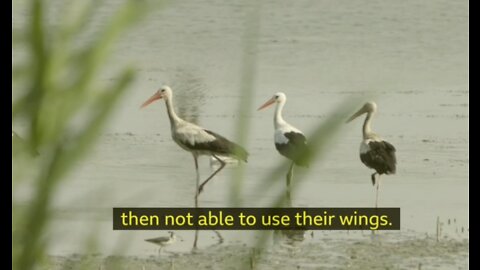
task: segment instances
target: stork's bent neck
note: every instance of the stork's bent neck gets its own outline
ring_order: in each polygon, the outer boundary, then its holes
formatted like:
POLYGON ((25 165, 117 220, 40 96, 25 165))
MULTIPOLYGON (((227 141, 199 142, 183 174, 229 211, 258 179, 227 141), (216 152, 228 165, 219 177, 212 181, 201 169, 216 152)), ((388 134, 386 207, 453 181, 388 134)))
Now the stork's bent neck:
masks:
POLYGON ((166 99, 166 104, 167 112, 169 117, 170 123, 172 127, 176 125, 182 121, 176 114, 173 107, 173 97, 171 96, 167 98, 166 99))
POLYGON ((274 125, 275 129, 278 129, 280 126, 285 124, 285 122, 282 116, 282 111, 285 104, 285 102, 282 102, 278 103, 275 110, 274 121, 274 125))
POLYGON ((371 121, 373 117, 374 112, 369 112, 367 115, 363 125, 363 139, 367 139, 373 136, 373 133, 371 129, 371 121))

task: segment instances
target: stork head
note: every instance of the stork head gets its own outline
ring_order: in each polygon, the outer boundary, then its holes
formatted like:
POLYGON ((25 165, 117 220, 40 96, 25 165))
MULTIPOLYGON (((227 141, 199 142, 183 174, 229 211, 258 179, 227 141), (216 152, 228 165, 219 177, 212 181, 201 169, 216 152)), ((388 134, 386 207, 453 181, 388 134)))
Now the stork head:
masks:
POLYGON ((260 107, 259 106, 258 110, 261 110, 275 103, 279 104, 280 103, 285 103, 287 98, 285 94, 281 92, 278 92, 274 94, 274 96, 267 101, 260 107))
POLYGON ((170 236, 170 238, 174 239, 175 241, 178 237, 181 241, 184 241, 183 237, 180 237, 182 236, 176 234, 172 231, 168 231, 168 232, 170 236))
POLYGON ((354 114, 345 122, 348 123, 350 122, 361 115, 365 113, 367 113, 371 114, 376 112, 377 110, 377 106, 375 102, 371 101, 367 102, 354 114))
POLYGON ((170 87, 165 85, 158 90, 148 99, 141 105, 141 108, 143 108, 156 101, 156 100, 163 99, 169 99, 172 95, 172 91, 170 87))

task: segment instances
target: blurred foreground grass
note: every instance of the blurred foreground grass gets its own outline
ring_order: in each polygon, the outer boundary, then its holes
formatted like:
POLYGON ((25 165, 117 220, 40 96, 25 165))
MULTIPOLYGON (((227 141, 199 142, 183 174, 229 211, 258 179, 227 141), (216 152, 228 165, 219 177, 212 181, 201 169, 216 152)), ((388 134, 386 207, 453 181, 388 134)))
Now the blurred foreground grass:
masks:
POLYGON ((27 2, 27 21, 23 29, 13 29, 12 50, 20 48, 25 50, 25 61, 12 61, 12 127, 22 125, 24 129, 21 147, 17 147, 18 141, 14 141, 12 135, 12 186, 14 190, 19 182, 28 178, 33 183, 31 199, 25 204, 18 203, 14 198, 12 202, 12 269, 33 269, 42 264, 49 240, 45 234, 51 212, 51 200, 58 184, 95 142, 112 110, 135 76, 131 68, 123 67, 118 74, 114 75, 114 83, 107 86, 100 86, 98 82, 116 40, 133 23, 139 20, 146 11, 146 3, 137 1, 124 1, 89 43, 79 38, 91 22, 93 11, 102 1, 73 1, 66 6, 62 14, 62 21, 51 28, 47 21, 47 11, 52 2, 37 0, 27 2), (38 151, 41 155, 34 160, 31 153, 38 151), (38 170, 26 175, 25 170, 38 170))

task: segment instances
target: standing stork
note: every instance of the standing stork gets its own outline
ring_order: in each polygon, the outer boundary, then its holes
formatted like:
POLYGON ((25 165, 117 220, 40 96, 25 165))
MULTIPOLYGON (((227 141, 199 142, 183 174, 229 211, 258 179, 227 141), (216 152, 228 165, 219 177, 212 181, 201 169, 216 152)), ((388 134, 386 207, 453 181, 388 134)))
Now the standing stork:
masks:
POLYGON ((367 115, 363 125, 363 139, 360 145, 360 160, 368 167, 376 171, 371 175, 372 185, 376 185, 376 196, 375 207, 378 207, 378 195, 380 183, 380 176, 383 174, 394 174, 396 171, 396 159, 395 152, 396 150, 394 146, 381 138, 371 130, 371 121, 373 116, 377 110, 377 105, 373 102, 366 102, 363 107, 349 118, 346 122, 348 123, 366 112, 367 115), (377 174, 379 178, 375 178, 377 174))
POLYGON ((287 199, 290 199, 290 184, 293 173, 293 169, 294 165, 304 167, 308 167, 309 163, 309 150, 307 146, 307 141, 305 135, 298 129, 287 123, 282 116, 282 111, 287 99, 286 95, 282 92, 278 92, 261 106, 257 110, 261 110, 275 103, 276 103, 276 107, 274 115, 274 141, 276 149, 279 153, 292 161, 287 174, 287 199))
POLYGON ((171 134, 174 141, 183 149, 190 152, 193 156, 195 164, 196 174, 196 183, 195 206, 198 207, 198 196, 202 191, 204 186, 218 173, 225 167, 226 163, 218 156, 225 156, 230 157, 247 162, 248 153, 240 146, 230 141, 222 136, 182 119, 177 116, 173 107, 173 96, 171 88, 167 86, 164 86, 141 105, 142 109, 157 100, 164 98, 171 127, 171 134), (199 185, 198 157, 202 155, 208 155, 213 157, 222 165, 205 180, 199 185))

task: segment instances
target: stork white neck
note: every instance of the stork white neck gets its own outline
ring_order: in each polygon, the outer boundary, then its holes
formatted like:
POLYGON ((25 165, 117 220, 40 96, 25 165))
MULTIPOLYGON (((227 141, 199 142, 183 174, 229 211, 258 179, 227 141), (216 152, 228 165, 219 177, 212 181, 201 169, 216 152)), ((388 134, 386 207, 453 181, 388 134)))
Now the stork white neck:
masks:
POLYGON ((377 136, 372 132, 371 127, 371 121, 373 117, 374 113, 374 111, 369 111, 371 112, 368 112, 363 125, 363 139, 367 139, 372 138, 377 136))
POLYGON ((281 126, 286 124, 282 116, 282 111, 286 101, 284 100, 282 100, 276 104, 276 107, 274 117, 274 125, 275 129, 277 129, 281 126))
POLYGON ((172 127, 175 126, 183 121, 182 119, 177 116, 173 107, 173 97, 172 95, 168 95, 165 99, 166 109, 167 107, 167 112, 169 117, 170 123, 172 127))

